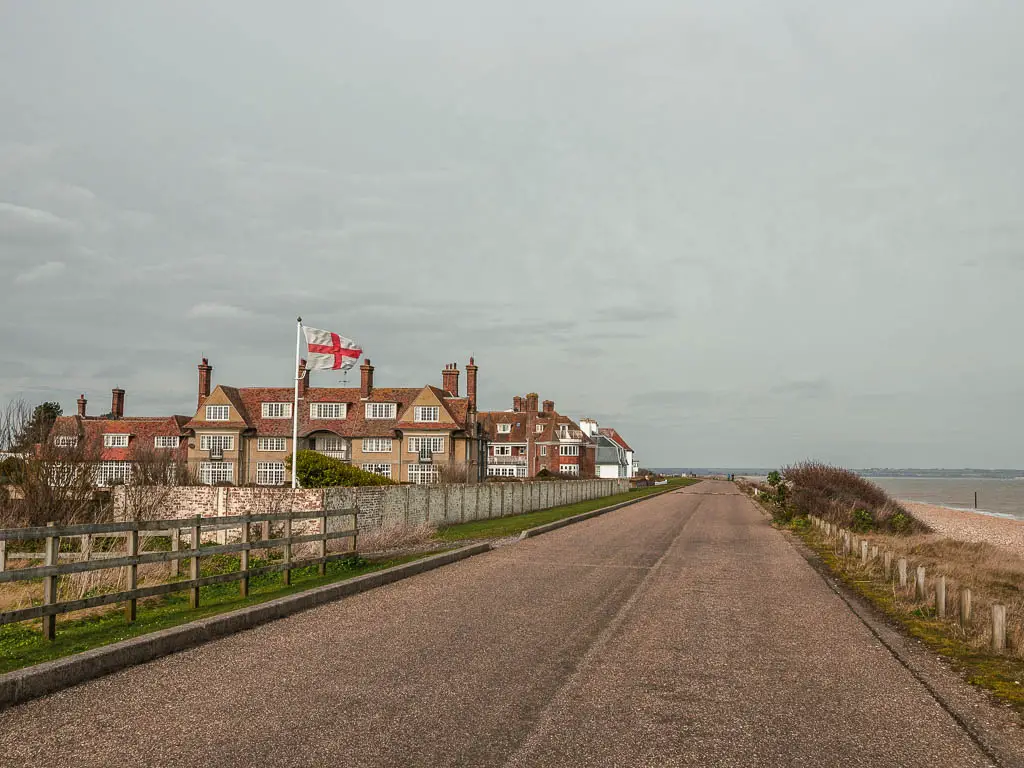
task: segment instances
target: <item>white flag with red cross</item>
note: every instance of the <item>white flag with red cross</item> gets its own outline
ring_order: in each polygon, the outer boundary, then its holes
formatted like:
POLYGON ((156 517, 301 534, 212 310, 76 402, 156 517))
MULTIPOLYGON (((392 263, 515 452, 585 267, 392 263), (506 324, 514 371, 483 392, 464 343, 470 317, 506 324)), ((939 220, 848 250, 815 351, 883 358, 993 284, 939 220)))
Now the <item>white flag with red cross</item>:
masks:
POLYGON ((303 326, 303 330, 308 349, 306 370, 347 370, 354 367, 362 353, 362 349, 352 340, 329 331, 303 326))

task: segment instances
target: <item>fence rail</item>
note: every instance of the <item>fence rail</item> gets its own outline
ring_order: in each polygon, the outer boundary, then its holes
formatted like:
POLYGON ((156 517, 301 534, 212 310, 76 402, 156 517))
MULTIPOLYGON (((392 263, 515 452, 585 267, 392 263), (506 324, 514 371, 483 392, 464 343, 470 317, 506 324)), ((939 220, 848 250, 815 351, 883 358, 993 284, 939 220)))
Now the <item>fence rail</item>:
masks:
POLYGON ((325 575, 327 562, 351 556, 356 549, 358 509, 353 508, 308 512, 258 514, 211 518, 198 517, 173 520, 129 521, 117 523, 38 527, 0 530, 0 584, 43 579, 43 604, 0 613, 0 625, 40 618, 43 622, 43 633, 50 640, 55 639, 56 615, 99 606, 124 602, 127 622, 135 621, 138 599, 184 591, 190 591, 190 607, 198 608, 201 587, 239 580, 241 597, 247 596, 250 577, 260 574, 282 572, 285 586, 289 584, 291 569, 317 564, 321 575, 325 575), (57 600, 57 582, 61 576, 118 568, 124 568, 129 589, 117 592, 64 601, 57 600), (171 564, 171 577, 176 578, 181 560, 189 560, 189 579, 137 588, 138 566, 166 562, 171 564), (240 570, 203 577, 200 573, 200 558, 235 553, 240 555, 240 570), (125 538, 125 553, 92 553, 92 539, 96 536, 125 538), (249 552, 280 548, 283 554, 283 562, 249 568, 249 552), (153 537, 170 534, 171 551, 139 553, 140 536, 153 537), (202 547, 203 533, 239 529, 239 541, 202 547), (7 553, 8 541, 45 540, 44 552, 40 553, 7 553), (319 543, 316 557, 293 560, 292 546, 305 543, 319 543), (23 554, 30 554, 32 559, 43 559, 45 565, 8 569, 6 561, 23 554), (292 535, 292 523, 297 521, 317 521, 317 533, 292 535), (328 532, 327 519, 351 516, 351 528, 328 532), (327 554, 327 542, 346 538, 351 540, 351 546, 344 552, 327 554), (69 553, 60 553, 60 540, 78 537, 79 550, 69 553), (283 537, 271 538, 269 525, 274 522, 283 523, 283 537), (251 540, 251 525, 262 523, 262 539, 251 540), (59 563, 60 555, 76 555, 77 562, 59 563), (182 529, 187 530, 188 549, 182 549, 182 529))

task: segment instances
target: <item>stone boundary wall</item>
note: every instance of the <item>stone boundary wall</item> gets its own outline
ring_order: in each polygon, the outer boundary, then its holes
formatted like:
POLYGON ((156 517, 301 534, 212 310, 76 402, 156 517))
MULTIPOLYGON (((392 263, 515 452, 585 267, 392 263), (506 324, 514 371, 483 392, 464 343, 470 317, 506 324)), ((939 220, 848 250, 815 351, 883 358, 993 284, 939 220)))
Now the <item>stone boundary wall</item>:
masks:
POLYGON ((365 487, 314 489, 250 488, 194 486, 147 489, 115 487, 113 494, 114 517, 118 520, 137 515, 146 519, 174 519, 201 515, 205 517, 343 508, 355 505, 360 509, 359 530, 366 532, 382 527, 450 524, 527 513, 629 491, 629 481, 625 479, 589 479, 584 480, 508 482, 474 484, 369 486, 365 487))

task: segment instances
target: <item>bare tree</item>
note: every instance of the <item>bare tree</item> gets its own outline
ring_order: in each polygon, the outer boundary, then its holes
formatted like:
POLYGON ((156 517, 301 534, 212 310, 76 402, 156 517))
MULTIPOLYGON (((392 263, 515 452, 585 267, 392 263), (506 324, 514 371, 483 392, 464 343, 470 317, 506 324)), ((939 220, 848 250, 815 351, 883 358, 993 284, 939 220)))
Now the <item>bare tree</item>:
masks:
POLYGON ((136 448, 132 462, 130 475, 122 485, 120 493, 123 505, 118 511, 127 519, 134 520, 155 519, 167 515, 166 506, 174 487, 198 484, 194 468, 190 468, 186 460, 176 451, 149 446, 136 448))

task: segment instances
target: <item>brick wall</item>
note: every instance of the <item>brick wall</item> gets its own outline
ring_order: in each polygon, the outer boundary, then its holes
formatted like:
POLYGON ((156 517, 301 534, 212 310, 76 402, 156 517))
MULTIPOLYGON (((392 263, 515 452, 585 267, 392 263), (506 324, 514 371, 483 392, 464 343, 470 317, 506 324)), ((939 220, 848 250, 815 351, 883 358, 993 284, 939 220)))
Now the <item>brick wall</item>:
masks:
POLYGON ((115 519, 120 520, 137 516, 149 519, 178 519, 201 515, 205 517, 359 507, 359 530, 368 531, 384 526, 416 525, 426 523, 439 525, 518 514, 625 492, 630 487, 627 479, 590 479, 574 481, 542 481, 491 483, 476 485, 409 485, 316 489, 244 488, 196 486, 154 489, 148 498, 140 494, 138 489, 114 488, 113 503, 115 519))

